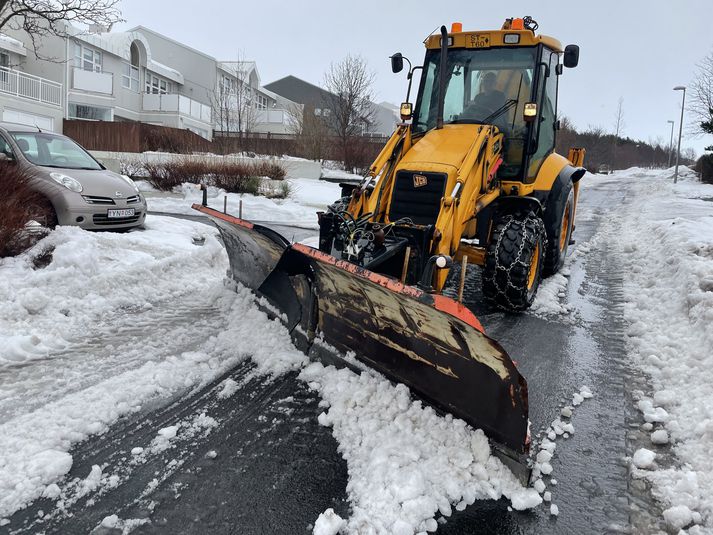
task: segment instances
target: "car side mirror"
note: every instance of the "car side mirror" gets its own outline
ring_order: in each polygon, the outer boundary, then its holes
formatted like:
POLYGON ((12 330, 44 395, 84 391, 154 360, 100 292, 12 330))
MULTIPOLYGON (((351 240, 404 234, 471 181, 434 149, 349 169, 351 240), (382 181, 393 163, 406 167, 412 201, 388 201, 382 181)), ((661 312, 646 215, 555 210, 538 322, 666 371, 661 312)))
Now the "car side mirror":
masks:
POLYGON ((579 55, 579 45, 570 44, 565 47, 563 61, 564 66, 568 68, 573 68, 578 65, 579 55))
POLYGON ((403 69, 403 58, 402 53, 398 52, 390 57, 391 61, 391 67, 393 73, 400 73, 403 69))

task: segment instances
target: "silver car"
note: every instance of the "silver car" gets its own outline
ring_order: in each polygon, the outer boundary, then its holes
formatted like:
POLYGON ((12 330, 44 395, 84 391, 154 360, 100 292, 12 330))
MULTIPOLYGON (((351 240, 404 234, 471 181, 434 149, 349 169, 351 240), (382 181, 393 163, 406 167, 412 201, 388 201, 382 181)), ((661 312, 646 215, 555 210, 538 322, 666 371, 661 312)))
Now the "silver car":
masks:
POLYGON ((44 197, 48 203, 40 210, 46 214, 44 224, 51 227, 57 224, 79 226, 85 229, 96 230, 125 229, 142 225, 146 215, 146 201, 131 179, 108 170, 79 145, 66 136, 42 131, 38 128, 12 123, 0 122, 0 159, 7 165, 15 165, 32 177, 31 183, 44 197))

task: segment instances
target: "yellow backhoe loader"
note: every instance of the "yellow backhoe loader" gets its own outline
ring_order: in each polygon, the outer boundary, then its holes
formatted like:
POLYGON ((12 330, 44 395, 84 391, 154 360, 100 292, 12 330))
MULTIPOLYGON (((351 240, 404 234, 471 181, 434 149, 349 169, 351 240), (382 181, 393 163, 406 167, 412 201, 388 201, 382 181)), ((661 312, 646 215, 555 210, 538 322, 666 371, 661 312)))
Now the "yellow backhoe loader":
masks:
POLYGON ((555 153, 558 80, 564 67, 576 67, 580 50, 575 44, 564 47, 555 39, 535 33, 538 23, 527 17, 508 19, 500 30, 464 31, 459 23, 427 38, 424 65, 414 67, 400 52, 391 56, 392 71, 398 74, 408 62, 408 95, 401 107, 401 122, 359 186, 343 187, 343 197, 318 215, 320 232, 318 249, 291 243, 271 229, 200 206, 194 207, 211 216, 221 231, 229 255, 233 277, 268 300, 279 312, 299 348, 316 358, 329 359, 352 350, 358 359, 393 380, 409 385, 413 394, 485 431, 500 453, 524 466, 529 446, 527 384, 506 352, 486 334, 476 317, 460 303, 441 294, 453 262, 483 266, 483 296, 495 306, 517 312, 530 307, 542 277, 555 273, 563 264, 573 231, 584 149, 571 148, 566 158, 555 153), (408 100, 415 71, 421 71, 415 107, 408 100))

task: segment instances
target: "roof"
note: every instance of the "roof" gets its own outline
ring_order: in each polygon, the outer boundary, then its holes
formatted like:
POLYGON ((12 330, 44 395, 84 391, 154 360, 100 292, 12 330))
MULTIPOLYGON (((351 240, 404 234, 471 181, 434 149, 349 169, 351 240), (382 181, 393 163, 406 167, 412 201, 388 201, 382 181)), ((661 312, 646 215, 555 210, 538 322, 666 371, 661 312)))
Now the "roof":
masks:
MULTIPOLYGON (((515 47, 534 46, 542 43, 559 53, 563 51, 561 43, 557 39, 544 35, 536 35, 533 31, 527 30, 490 30, 478 31, 452 32, 447 35, 452 36, 452 44, 448 43, 450 48, 466 48, 481 49, 493 47, 515 47), (516 42, 512 43, 505 42, 505 35, 517 35, 519 36, 516 42)), ((440 33, 433 33, 425 41, 426 48, 431 49, 440 49, 440 33)))
POLYGON ((143 31, 151 33, 172 43, 182 47, 195 53, 201 55, 214 61, 218 61, 214 57, 178 41, 174 39, 149 28, 140 25, 127 31, 132 32, 139 32, 143 31))
POLYGON ((177 70, 163 64, 152 59, 147 60, 147 68, 152 71, 168 79, 178 83, 182 85, 184 82, 184 78, 182 73, 177 70))
POLYGON ((255 61, 220 61, 218 64, 218 68, 237 78, 241 81, 249 85, 249 78, 252 72, 254 71, 257 77, 258 85, 260 85, 260 78, 255 61))
POLYGON ((290 75, 263 86, 268 90, 299 104, 321 107, 324 103, 336 98, 336 96, 322 88, 291 75, 290 75))
POLYGON ((16 53, 22 56, 27 56, 27 51, 25 45, 20 41, 4 34, 0 34, 0 48, 7 51, 16 53))

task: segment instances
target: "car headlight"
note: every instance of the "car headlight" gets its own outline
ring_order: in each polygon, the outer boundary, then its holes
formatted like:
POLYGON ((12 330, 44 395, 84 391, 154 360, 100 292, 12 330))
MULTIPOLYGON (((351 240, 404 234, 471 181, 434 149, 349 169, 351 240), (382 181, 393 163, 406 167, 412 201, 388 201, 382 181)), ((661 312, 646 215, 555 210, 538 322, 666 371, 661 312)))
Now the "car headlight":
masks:
POLYGON ((83 189, 83 187, 80 182, 73 178, 69 176, 59 173, 53 172, 49 174, 51 178, 61 185, 74 192, 81 193, 83 189))
POLYGON ((137 192, 141 191, 139 189, 133 180, 129 177, 125 175, 120 175, 122 179, 123 179, 132 187, 133 187, 136 192, 137 192))

